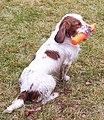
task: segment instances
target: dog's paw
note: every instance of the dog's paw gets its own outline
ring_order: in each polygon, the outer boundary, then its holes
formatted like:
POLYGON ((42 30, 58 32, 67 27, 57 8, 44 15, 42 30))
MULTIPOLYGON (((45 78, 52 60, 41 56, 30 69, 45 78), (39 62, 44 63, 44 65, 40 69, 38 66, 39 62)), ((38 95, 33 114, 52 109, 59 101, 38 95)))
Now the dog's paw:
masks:
POLYGON ((59 96, 59 93, 55 92, 51 95, 52 100, 53 99, 54 99, 59 96))
POLYGON ((49 101, 54 99, 59 96, 59 93, 55 92, 53 93, 49 96, 49 97, 42 100, 42 104, 45 104, 49 101))
POLYGON ((66 76, 65 82, 66 80, 66 82, 71 80, 71 77, 70 76, 66 76))
POLYGON ((71 80, 71 77, 66 75, 67 76, 65 76, 60 80, 63 82, 67 82, 71 80))

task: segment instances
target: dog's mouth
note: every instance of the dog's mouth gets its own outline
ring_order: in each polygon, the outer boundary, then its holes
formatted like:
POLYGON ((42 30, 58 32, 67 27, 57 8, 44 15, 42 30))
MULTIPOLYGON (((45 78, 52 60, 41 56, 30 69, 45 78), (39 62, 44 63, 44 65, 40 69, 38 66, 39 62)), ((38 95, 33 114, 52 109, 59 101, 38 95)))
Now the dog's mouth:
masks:
MULTIPOLYGON (((83 25, 79 28, 76 29, 78 30, 70 30, 72 31, 68 30, 66 32, 66 37, 71 38, 75 37, 77 34, 81 32, 89 35, 91 33, 92 29, 91 25, 85 24, 87 25, 83 25)), ((85 40, 89 39, 87 38, 85 39, 83 40, 85 40)))
POLYGON ((91 25, 82 25, 82 27, 78 29, 77 30, 78 34, 80 32, 85 32, 83 33, 89 34, 90 31, 91 33, 92 29, 91 25))
MULTIPOLYGON (((92 29, 91 25, 85 24, 87 25, 82 25, 82 27, 78 29, 77 28, 77 33, 75 34, 81 33, 81 32, 87 35, 89 35, 91 33, 92 29)), ((84 39, 84 40, 88 40, 88 37, 84 39)))

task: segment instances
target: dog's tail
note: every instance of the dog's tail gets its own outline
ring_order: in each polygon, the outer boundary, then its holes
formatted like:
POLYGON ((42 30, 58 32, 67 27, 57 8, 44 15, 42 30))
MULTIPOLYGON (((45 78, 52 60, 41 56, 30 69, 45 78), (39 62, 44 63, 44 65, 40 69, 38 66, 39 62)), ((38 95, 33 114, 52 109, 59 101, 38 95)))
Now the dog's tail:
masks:
POLYGON ((23 106, 25 101, 27 98, 27 92, 23 91, 25 92, 20 93, 20 94, 12 103, 9 107, 6 107, 8 108, 4 110, 3 113, 12 113, 12 111, 23 106))
POLYGON ((16 101, 15 99, 9 107, 6 107, 8 108, 4 110, 3 113, 12 113, 12 111, 23 106, 24 104, 24 100, 22 99, 16 99, 16 101))
POLYGON ((40 102, 39 98, 41 98, 41 94, 37 91, 32 92, 34 91, 28 92, 29 91, 24 91, 22 92, 21 92, 19 96, 15 99, 9 107, 7 107, 7 109, 2 112, 5 113, 12 113, 12 111, 23 106, 25 101, 30 100, 30 101, 35 100, 39 100, 40 102))

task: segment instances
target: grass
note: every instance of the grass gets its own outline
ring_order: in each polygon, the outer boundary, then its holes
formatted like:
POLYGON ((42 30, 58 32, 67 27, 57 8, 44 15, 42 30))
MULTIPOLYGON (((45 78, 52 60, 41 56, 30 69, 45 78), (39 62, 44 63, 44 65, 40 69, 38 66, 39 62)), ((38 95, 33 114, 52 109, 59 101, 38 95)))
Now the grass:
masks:
POLYGON ((81 14, 84 18, 89 24, 96 22, 97 24, 97 30, 90 36, 89 41, 81 43, 81 51, 77 60, 73 64, 69 72, 69 75, 72 75, 72 80, 65 85, 66 90, 59 82, 55 91, 59 91, 60 95, 56 100, 50 101, 47 105, 41 106, 41 110, 36 111, 33 115, 35 120, 104 120, 104 56, 103 58, 104 52, 104 0, 91 0, 93 1, 85 0, 52 0, 1 0, 0 3, 0 120, 29 120, 30 118, 24 116, 24 110, 27 108, 33 107, 33 105, 28 103, 22 108, 17 110, 11 114, 2 114, 2 112, 15 98, 19 92, 19 84, 18 79, 20 75, 23 70, 32 60, 36 52, 41 45, 41 44, 45 42, 50 35, 51 32, 54 28, 56 24, 61 18, 61 17, 67 13, 71 13, 72 12, 81 14))

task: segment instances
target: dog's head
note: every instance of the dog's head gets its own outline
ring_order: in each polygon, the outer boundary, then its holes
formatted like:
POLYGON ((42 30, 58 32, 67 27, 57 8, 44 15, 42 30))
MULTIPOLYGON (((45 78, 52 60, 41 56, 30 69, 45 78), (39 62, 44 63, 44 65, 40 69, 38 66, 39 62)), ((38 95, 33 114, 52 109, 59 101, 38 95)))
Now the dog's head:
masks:
POLYGON ((63 43, 65 38, 67 38, 65 37, 71 38, 77 34, 80 28, 81 30, 81 27, 86 26, 90 27, 91 26, 84 22, 84 21, 82 17, 83 16, 81 16, 78 14, 66 14, 59 23, 58 28, 59 26, 59 29, 55 37, 55 41, 58 43, 63 43))

